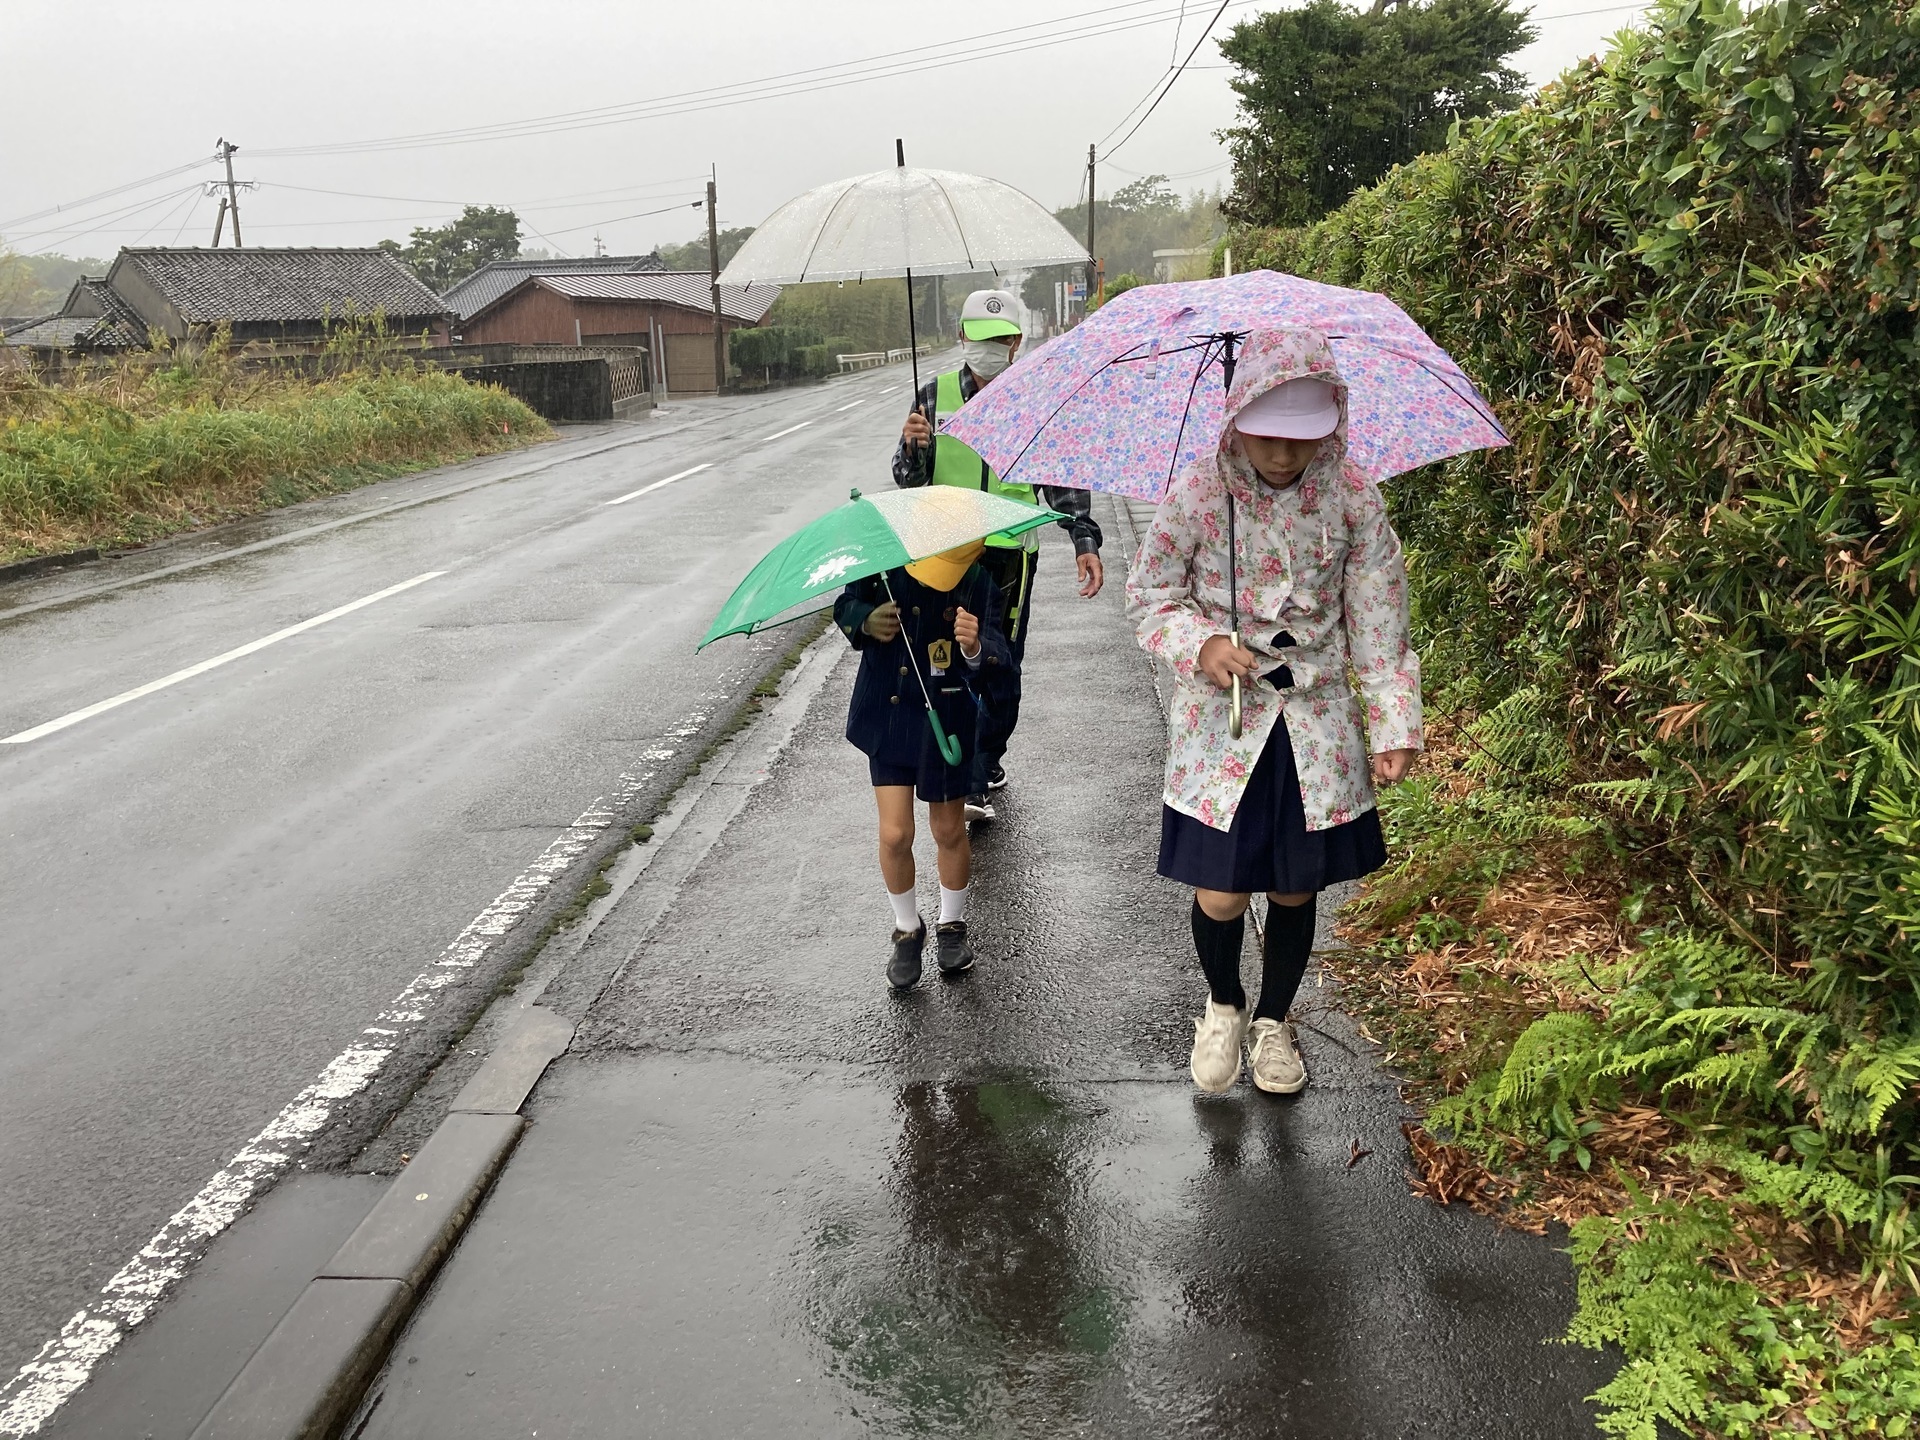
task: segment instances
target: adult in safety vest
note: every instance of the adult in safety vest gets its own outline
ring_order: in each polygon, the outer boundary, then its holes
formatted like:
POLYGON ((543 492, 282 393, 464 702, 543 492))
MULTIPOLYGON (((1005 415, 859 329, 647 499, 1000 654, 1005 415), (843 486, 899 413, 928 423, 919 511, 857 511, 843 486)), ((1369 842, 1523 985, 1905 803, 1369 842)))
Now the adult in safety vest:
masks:
MULTIPOLYGON (((1021 304, 1009 291, 981 290, 967 296, 960 316, 962 366, 920 387, 892 462, 895 484, 905 487, 942 484, 979 488, 1059 510, 1074 546, 1080 595, 1089 599, 1099 593, 1104 579, 1099 551, 1103 538, 1087 491, 1004 483, 977 452, 942 432, 946 421, 1013 362, 1022 338, 1021 304)), ((990 794, 1006 785, 1004 756, 1019 717, 1024 655, 1034 596, 1033 585, 1039 554, 1036 532, 1016 540, 991 542, 980 561, 1001 590, 1003 625, 1013 658, 1013 667, 980 697, 985 708, 980 740, 983 791, 970 797, 965 811, 970 819, 994 819, 990 794)))

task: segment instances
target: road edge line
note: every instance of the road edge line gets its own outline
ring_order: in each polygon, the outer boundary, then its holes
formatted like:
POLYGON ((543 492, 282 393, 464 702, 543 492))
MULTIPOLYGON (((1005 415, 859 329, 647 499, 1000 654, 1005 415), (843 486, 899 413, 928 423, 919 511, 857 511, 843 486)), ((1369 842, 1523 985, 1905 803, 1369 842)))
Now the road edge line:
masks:
MULTIPOLYGON (((583 941, 524 997, 500 996, 513 1018, 421 1149, 391 1183, 371 1212, 283 1315, 192 1433, 191 1440, 316 1440, 336 1436, 361 1405, 436 1274, 480 1209, 524 1132, 523 1106, 549 1065, 570 1047, 577 1025, 538 1001, 584 945, 583 941)), ((727 739, 676 790, 638 866, 584 931, 589 935, 638 880, 661 863, 688 873, 699 865, 789 744, 842 657, 829 653, 841 637, 830 625, 801 649, 774 702, 727 739), (737 792, 683 857, 672 843, 719 787, 730 783, 737 792), (758 762, 755 774, 741 779, 731 774, 743 758, 758 762)), ((622 957, 607 985, 631 962, 632 952, 622 957)), ((642 939, 659 923, 657 915, 646 923, 642 939)))

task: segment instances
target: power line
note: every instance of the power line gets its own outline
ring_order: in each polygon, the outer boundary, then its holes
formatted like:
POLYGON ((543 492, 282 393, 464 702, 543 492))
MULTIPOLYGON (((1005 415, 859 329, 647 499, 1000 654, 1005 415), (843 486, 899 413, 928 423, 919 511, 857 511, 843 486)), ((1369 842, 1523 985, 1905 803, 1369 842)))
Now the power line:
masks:
POLYGON ((684 203, 636 214, 609 218, 569 228, 556 230, 554 234, 576 233, 580 230, 597 228, 601 226, 616 224, 628 220, 664 214, 688 208, 699 209, 705 206, 706 200, 696 200, 690 204, 684 203))
MULTIPOLYGON (((1179 7, 1167 6, 1113 20, 1085 23, 1088 17, 1140 10, 1143 0, 1064 17, 809 69, 617 105, 476 127, 335 144, 255 150, 254 155, 298 156, 431 147, 590 129, 798 95, 969 63, 1150 27, 1176 13, 1179 7), (997 38, 1050 27, 1053 33, 1021 40, 997 38), (928 57, 918 60, 903 59, 914 54, 928 57)), ((1229 4, 1250 5, 1258 0, 1227 0, 1229 4)))
POLYGON ((126 192, 200 167, 212 162, 217 156, 207 155, 186 163, 76 200, 55 205, 33 213, 16 216, 0 222, 0 232, 14 225, 30 223, 46 217, 92 204, 100 200, 112 198, 126 192))
POLYGON ((1222 0, 1221 4, 1180 66, 1173 71, 1147 110, 1119 141, 1106 152, 1109 156, 1123 147, 1142 126, 1169 92, 1194 56, 1209 37, 1213 29, 1233 0, 1222 0))
POLYGON ((165 192, 160 195, 135 202, 98 216, 85 217, 70 224, 59 225, 15 237, 8 243, 16 245, 50 236, 59 236, 64 241, 93 233, 114 221, 175 200, 182 194, 199 191, 200 187, 198 183, 190 186, 165 192))

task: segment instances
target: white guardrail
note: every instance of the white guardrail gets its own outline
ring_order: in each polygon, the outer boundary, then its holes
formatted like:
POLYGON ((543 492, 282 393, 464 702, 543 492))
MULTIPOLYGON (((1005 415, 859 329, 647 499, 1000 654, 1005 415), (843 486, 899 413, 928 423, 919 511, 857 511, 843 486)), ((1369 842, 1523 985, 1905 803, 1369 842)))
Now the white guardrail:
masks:
MULTIPOLYGON (((844 373, 852 371, 878 367, 907 360, 913 352, 907 346, 883 351, 865 352, 841 354, 836 357, 840 371, 844 373)), ((917 348, 923 357, 933 352, 930 344, 922 344, 917 348)))

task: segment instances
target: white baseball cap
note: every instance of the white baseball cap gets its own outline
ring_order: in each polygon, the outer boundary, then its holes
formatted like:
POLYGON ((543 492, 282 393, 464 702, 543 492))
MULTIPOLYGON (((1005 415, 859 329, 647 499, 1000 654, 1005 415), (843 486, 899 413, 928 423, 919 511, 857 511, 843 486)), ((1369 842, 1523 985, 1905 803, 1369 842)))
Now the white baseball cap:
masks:
POLYGON ((963 304, 960 315, 960 328, 964 339, 983 340, 1024 333, 1019 318, 1021 312, 1020 301, 1006 290, 982 290, 970 293, 963 304))
POLYGON ((1239 411, 1234 421, 1234 428, 1242 433, 1265 437, 1305 440, 1321 439, 1333 433, 1339 422, 1337 395, 1334 384, 1322 379, 1299 376, 1257 396, 1239 411))

